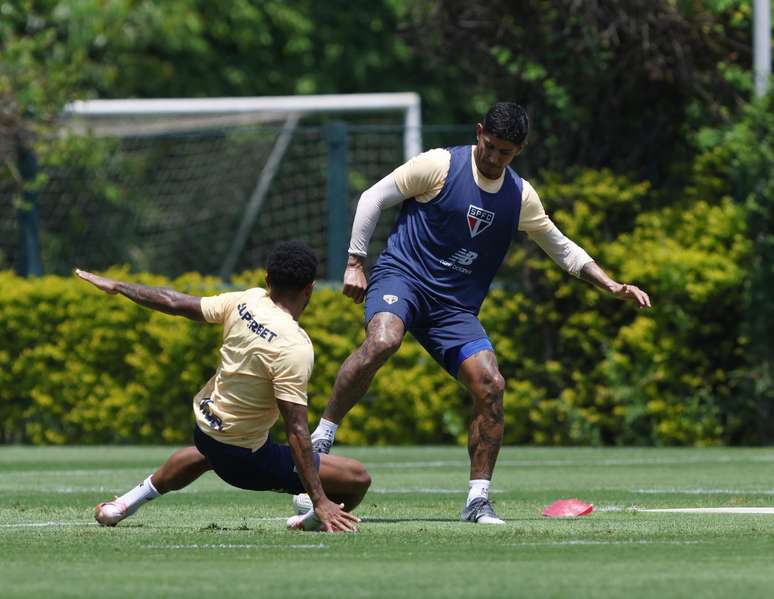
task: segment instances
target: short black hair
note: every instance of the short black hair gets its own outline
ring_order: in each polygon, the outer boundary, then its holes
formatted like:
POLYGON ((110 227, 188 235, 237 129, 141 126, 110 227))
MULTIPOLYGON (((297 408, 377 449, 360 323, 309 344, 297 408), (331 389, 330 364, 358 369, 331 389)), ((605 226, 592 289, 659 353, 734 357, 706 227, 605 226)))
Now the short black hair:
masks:
POLYGON ((297 292, 303 289, 315 280, 318 264, 317 256, 309 245, 299 240, 292 240, 278 243, 272 250, 268 258, 266 272, 267 282, 273 290, 297 292))
POLYGON ((519 145, 525 141, 528 133, 529 123, 527 112, 523 107, 514 102, 497 102, 492 106, 484 117, 483 126, 485 132, 500 139, 519 145))

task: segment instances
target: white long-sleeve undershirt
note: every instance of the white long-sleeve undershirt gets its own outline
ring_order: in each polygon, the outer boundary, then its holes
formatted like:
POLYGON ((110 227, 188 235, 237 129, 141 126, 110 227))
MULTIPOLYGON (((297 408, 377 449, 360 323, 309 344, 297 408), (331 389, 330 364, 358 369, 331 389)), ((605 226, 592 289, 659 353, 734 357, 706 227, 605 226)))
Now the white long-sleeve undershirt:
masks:
POLYGON ((379 218, 382 211, 399 204, 405 200, 398 187, 392 174, 390 174, 363 192, 358 203, 354 219, 348 254, 364 257, 367 255, 367 249, 379 218))

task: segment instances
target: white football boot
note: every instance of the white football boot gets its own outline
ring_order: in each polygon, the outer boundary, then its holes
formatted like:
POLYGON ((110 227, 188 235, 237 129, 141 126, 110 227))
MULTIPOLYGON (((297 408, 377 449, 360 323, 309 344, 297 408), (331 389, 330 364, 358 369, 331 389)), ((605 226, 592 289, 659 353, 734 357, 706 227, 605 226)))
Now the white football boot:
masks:
POLYGON ((460 517, 460 520, 481 524, 487 524, 502 525, 506 523, 497 516, 488 498, 484 497, 476 497, 469 502, 465 507, 460 517))
POLYGON ((127 505, 116 499, 98 504, 95 508, 95 519, 100 525, 114 527, 121 521, 129 516, 127 505))
POLYGON ((307 514, 309 510, 313 509, 313 505, 311 500, 308 494, 302 493, 303 494, 294 495, 292 499, 293 508, 296 515, 302 515, 307 514))

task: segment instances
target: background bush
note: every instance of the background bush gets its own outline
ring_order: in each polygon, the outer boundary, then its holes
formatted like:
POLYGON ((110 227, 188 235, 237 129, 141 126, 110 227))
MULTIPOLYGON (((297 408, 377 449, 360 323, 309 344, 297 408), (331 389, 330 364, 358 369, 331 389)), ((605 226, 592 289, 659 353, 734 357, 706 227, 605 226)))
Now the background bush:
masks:
MULTIPOLYGON (((704 191, 694 186, 683 202, 648 211, 642 207, 660 204, 647 187, 606 171, 579 171, 565 184, 550 175, 538 188, 559 226, 622 280, 635 281, 650 292, 655 309, 640 312, 561 272, 532 242, 516 243, 480 315, 497 350, 501 369, 507 379, 505 442, 547 444, 708 444, 755 439, 744 429, 752 412, 733 377, 743 365, 744 265, 751 250, 744 206, 719 193, 702 200, 704 191)), ((8 272, 0 274, 0 417, 3 440, 38 443, 187 442, 191 434, 191 397, 215 370, 221 327, 188 321, 141 308, 121 297, 109 297, 76 278, 20 279, 8 272)), ((350 443, 464 443, 471 404, 463 388, 440 368, 409 335, 398 352, 378 374, 367 395, 346 418, 338 439, 350 443)), ((310 387, 311 418, 320 415, 340 364, 363 339, 362 309, 333 288, 318 288, 301 322, 315 343, 316 363, 310 387)), ((107 276, 167 286, 201 296, 224 290, 221 281, 192 274, 173 280, 116 269, 107 276)), ((232 286, 242 288, 264 284, 261 271, 236 276, 232 286)))

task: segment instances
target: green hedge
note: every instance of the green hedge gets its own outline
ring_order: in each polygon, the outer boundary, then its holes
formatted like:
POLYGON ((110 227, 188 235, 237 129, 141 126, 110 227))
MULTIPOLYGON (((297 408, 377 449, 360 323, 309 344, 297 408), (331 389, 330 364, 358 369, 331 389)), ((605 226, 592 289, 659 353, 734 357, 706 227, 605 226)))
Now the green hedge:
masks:
MULTIPOLYGON (((538 187, 557 224, 621 280, 638 283, 651 294, 655 308, 641 312, 561 272, 533 243, 516 244, 480 314, 496 348, 501 369, 507 380, 505 442, 547 444, 712 444, 756 441, 756 413, 744 393, 746 338, 743 334, 744 287, 751 248, 744 205, 732 203, 719 182, 689 188, 670 205, 647 186, 606 172, 585 171, 572 174, 570 183, 548 176, 538 187)), ((109 297, 76 278, 22 279, 0 272, 0 434, 3 440, 37 443, 186 442, 191 435, 191 398, 216 368, 220 328, 171 317, 142 308, 121 297, 109 297)), ((408 336, 397 354, 381 369, 366 397, 350 412, 338 439, 350 443, 464 443, 472 403, 463 390, 408 336)), ((340 364, 363 339, 362 310, 334 288, 318 288, 301 321, 315 343, 316 363, 310 390, 312 419, 320 415, 340 364)), ((115 269, 108 275, 205 295, 223 290, 220 281, 191 274, 172 281, 115 269)), ((262 272, 244 273, 233 282, 236 289, 263 284, 262 272)))

